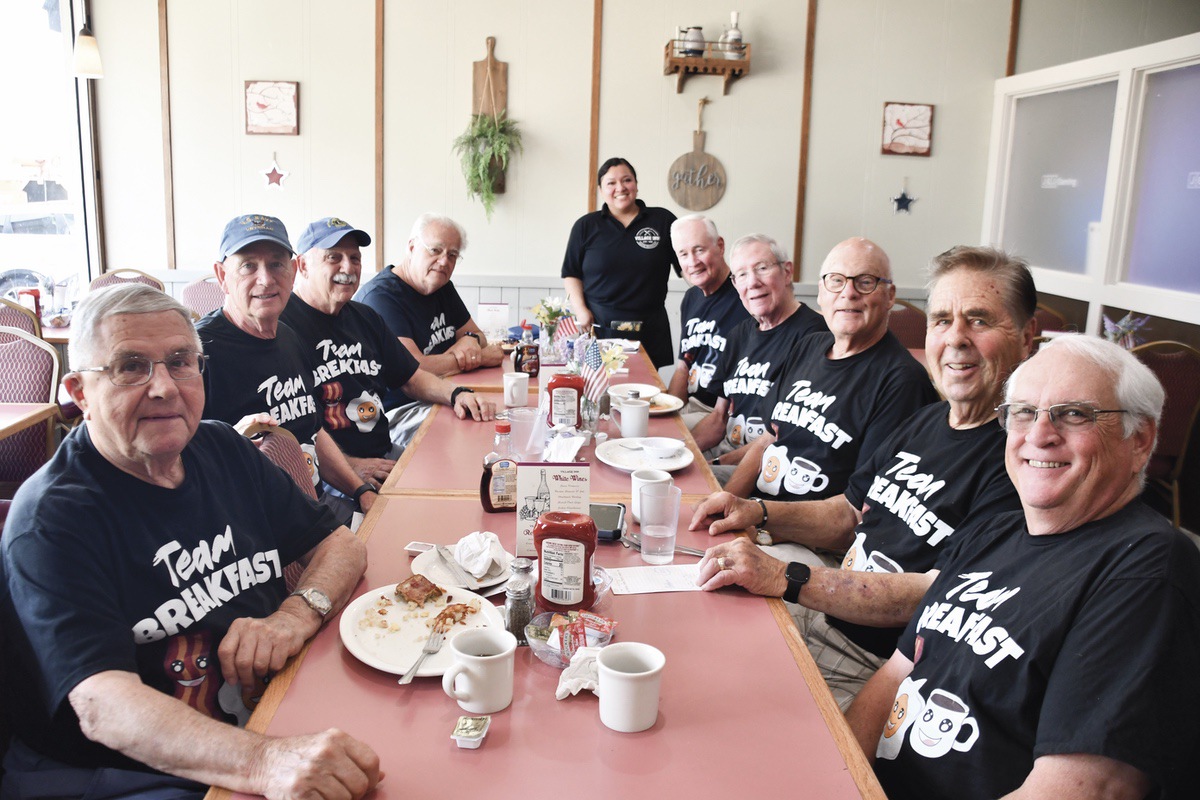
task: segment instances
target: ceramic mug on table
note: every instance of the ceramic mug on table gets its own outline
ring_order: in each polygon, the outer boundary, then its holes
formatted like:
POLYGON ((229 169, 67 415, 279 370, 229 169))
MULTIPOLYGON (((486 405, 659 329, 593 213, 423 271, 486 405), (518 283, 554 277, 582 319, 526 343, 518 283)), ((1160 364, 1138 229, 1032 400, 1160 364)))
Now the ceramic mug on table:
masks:
POLYGON ((504 405, 509 408, 516 407, 523 407, 528 405, 529 375, 525 373, 512 372, 503 374, 503 387, 504 405))
POLYGON ((662 672, 665 665, 665 656, 660 650, 648 644, 633 642, 619 642, 603 647, 597 657, 598 674, 599 711, 602 724, 615 731, 631 733, 647 730, 657 721, 662 672))
POLYGON ((662 470, 646 468, 635 470, 631 475, 631 493, 630 512, 633 522, 640 522, 640 499, 642 488, 649 484, 673 485, 673 480, 671 474, 662 470))
POLYGON ((443 676, 442 686, 446 694, 457 701, 460 707, 470 714, 488 714, 497 712, 509 706, 512 700, 514 677, 514 655, 517 644, 515 636, 509 632, 498 628, 475 628, 460 633, 449 642, 454 662, 443 676))
POLYGON ((619 416, 619 425, 622 437, 627 438, 638 438, 646 436, 648 431, 649 411, 649 402, 642 400, 625 400, 619 403, 613 403, 611 409, 613 416, 619 416))

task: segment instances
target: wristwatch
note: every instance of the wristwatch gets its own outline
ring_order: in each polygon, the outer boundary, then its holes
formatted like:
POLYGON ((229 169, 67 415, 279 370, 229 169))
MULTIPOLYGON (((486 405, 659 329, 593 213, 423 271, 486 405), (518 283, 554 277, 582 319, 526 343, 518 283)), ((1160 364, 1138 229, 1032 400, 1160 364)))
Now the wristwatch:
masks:
POLYGON ((310 587, 311 588, 299 589, 293 592, 288 596, 297 596, 304 600, 310 608, 318 614, 324 620, 332 609, 332 603, 329 597, 321 590, 316 588, 310 587))
POLYGON ((482 338, 479 333, 473 332, 467 332, 463 334, 466 337, 472 337, 482 348, 482 338))
POLYGON ((811 569, 808 565, 801 562, 791 562, 786 566, 785 577, 787 581, 787 587, 782 597, 785 602, 797 603, 802 588, 811 578, 811 569))
POLYGON ((458 396, 463 393, 474 393, 473 389, 463 386, 459 386, 452 391, 449 405, 454 410, 458 396))
POLYGON ((353 500, 357 503, 361 500, 362 495, 368 492, 378 494, 378 489, 372 484, 368 482, 364 482, 355 490, 351 496, 353 500))

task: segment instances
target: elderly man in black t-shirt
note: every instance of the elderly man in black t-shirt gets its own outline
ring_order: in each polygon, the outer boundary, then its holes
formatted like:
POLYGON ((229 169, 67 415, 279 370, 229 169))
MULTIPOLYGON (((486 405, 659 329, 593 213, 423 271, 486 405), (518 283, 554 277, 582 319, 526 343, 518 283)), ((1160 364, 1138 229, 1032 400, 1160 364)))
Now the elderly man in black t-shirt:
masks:
POLYGON ((291 295, 295 272, 290 241, 282 221, 268 215, 241 215, 226 225, 214 271, 225 297, 223 306, 200 320, 196 326, 208 357, 208 368, 203 375, 205 390, 204 418, 222 420, 243 429, 255 421, 284 427, 296 437, 310 462, 315 466, 313 480, 321 502, 330 507, 343 525, 351 522, 355 501, 364 513, 370 509, 376 496, 375 487, 358 476, 328 432, 322 426, 307 359, 298 335, 279 319, 291 295), (339 494, 323 491, 322 481, 337 489, 339 494))
POLYGON ((379 758, 368 746, 337 730, 272 738, 241 729, 265 679, 280 670, 348 599, 366 566, 365 546, 224 422, 200 421, 204 400, 202 347, 185 307, 156 289, 137 283, 96 290, 82 302, 73 319, 72 365, 63 385, 84 412, 84 424, 69 434, 52 459, 17 492, 0 544, 0 624, 3 628, 3 709, 13 730, 1 793, 7 799, 125 797, 201 798, 210 784, 270 798, 300 797, 359 798, 380 780, 379 758), (298 559, 305 567, 295 592, 287 593, 283 566, 298 559))
POLYGON ((1019 368, 1009 380, 999 418, 1007 433, 1005 463, 1024 510, 974 519, 956 540, 889 661, 868 682, 846 716, 890 798, 1100 797, 1104 798, 1195 798, 1195 754, 1200 751, 1200 730, 1193 719, 1200 704, 1200 557, 1195 546, 1140 500, 1146 465, 1153 452, 1165 392, 1151 371, 1121 347, 1091 336, 1073 335, 1053 339, 1019 368))
POLYGON ((690 429, 712 411, 717 401, 717 393, 712 383, 719 358, 725 350, 729 335, 735 326, 750 317, 739 297, 730 277, 730 269, 725 260, 725 241, 718 234, 715 224, 704 215, 694 214, 677 219, 671 226, 672 245, 685 279, 691 284, 680 303, 681 336, 678 359, 667 391, 686 403, 681 415, 690 429))
POLYGON ((327 217, 310 224, 298 240, 297 271, 293 294, 281 318, 298 333, 307 352, 315 389, 323 408, 323 423, 363 480, 383 483, 406 442, 392 442, 384 412, 384 396, 392 389, 402 389, 407 396, 422 403, 448 405, 460 419, 494 420, 495 406, 491 400, 421 369, 412 355, 404 349, 376 311, 352 299, 361 277, 361 248, 371 241, 367 235, 337 217, 327 217))

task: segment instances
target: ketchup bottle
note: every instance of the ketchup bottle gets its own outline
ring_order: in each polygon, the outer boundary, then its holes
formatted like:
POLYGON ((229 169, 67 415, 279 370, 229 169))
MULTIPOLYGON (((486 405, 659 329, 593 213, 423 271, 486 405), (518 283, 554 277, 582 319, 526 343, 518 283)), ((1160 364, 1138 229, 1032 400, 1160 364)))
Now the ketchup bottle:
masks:
POLYGON ((592 579, 594 553, 597 545, 597 530, 593 519, 585 514, 550 511, 540 515, 533 529, 535 553, 539 561, 538 579, 535 596, 539 609, 561 612, 591 608, 595 601, 595 589, 592 579))
POLYGON ((561 423, 578 429, 581 425, 580 402, 584 391, 585 381, 582 375, 573 373, 556 373, 547 384, 547 392, 549 396, 549 412, 546 421, 550 428, 561 423))

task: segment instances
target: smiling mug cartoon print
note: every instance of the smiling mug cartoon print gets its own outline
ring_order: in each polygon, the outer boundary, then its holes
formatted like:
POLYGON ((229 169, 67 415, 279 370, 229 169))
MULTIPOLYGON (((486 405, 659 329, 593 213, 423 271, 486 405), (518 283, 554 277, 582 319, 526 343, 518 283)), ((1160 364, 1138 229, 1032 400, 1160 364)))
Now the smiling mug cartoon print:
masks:
POLYGON ((827 487, 829 480, 828 476, 823 474, 819 465, 808 459, 801 457, 795 457, 792 461, 783 480, 784 489, 795 495, 802 495, 812 492, 820 492, 827 487))
POLYGON ((971 749, 979 735, 979 726, 975 719, 969 715, 969 708, 963 700, 955 695, 941 689, 934 689, 924 703, 924 710, 919 716, 915 715, 909 735, 909 744, 917 754, 930 758, 940 757, 954 750, 965 752, 971 749), (959 733, 969 727, 970 732, 965 740, 959 741, 959 733))
POLYGON ((757 488, 761 492, 774 496, 779 494, 788 463, 786 446, 768 445, 762 455, 757 483, 757 488))

